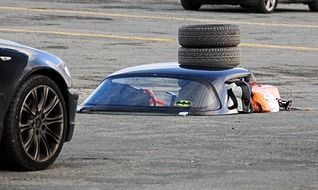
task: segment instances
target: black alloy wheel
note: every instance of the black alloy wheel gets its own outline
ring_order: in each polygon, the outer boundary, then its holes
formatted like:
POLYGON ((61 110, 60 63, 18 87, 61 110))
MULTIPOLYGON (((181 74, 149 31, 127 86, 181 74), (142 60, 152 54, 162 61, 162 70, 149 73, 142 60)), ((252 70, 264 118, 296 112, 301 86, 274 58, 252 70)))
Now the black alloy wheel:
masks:
POLYGON ((181 4, 184 9, 187 10, 199 10, 199 8, 200 8, 202 4, 201 4, 200 0, 181 0, 181 4))
POLYGON ((258 11, 262 13, 270 13, 274 12, 277 6, 278 0, 259 0, 258 11))
POLYGON ((9 165, 10 169, 27 170, 41 170, 46 168, 54 162, 60 152, 64 142, 67 123, 67 114, 65 100, 57 84, 49 78, 41 75, 35 75, 26 80, 17 91, 10 105, 5 121, 5 126, 3 138, 1 144, 1 150, 0 154, 3 162, 9 165))

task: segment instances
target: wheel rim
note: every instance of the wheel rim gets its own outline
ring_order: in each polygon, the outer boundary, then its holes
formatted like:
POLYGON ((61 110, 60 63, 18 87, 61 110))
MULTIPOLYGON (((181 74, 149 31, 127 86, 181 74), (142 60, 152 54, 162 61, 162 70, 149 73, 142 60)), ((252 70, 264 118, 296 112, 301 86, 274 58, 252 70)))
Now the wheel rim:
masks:
POLYGON ((268 11, 272 11, 275 7, 276 0, 266 0, 264 1, 265 5, 265 9, 268 11))
POLYGON ((62 142, 62 139, 64 127, 64 111, 63 106, 59 97, 55 90, 48 86, 44 85, 40 85, 32 89, 25 98, 20 111, 20 120, 19 122, 20 136, 23 148, 28 157, 35 161, 39 162, 43 162, 48 160, 57 152, 59 147, 62 142))

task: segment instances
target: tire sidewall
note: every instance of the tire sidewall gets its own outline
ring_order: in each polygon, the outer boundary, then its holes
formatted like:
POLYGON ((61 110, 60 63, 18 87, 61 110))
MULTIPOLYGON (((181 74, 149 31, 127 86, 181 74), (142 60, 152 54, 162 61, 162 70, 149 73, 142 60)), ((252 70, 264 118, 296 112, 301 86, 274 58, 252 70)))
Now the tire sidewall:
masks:
POLYGON ((22 168, 29 170, 41 170, 46 168, 52 164, 56 159, 60 152, 62 148, 66 133, 67 121, 67 115, 66 104, 63 96, 60 90, 55 82, 49 78, 41 75, 35 75, 28 78, 25 82, 20 85, 14 98, 10 105, 11 109, 11 113, 9 113, 5 120, 5 130, 8 130, 8 133, 12 134, 10 139, 12 148, 16 150, 17 155, 16 156, 18 161, 22 168), (62 138, 60 144, 55 152, 52 157, 45 161, 41 162, 36 161, 30 158, 25 151, 23 147, 22 142, 20 135, 19 123, 20 119, 20 112, 22 108, 25 99, 31 90, 40 85, 46 85, 53 89, 59 97, 62 104, 64 115, 64 120, 62 132, 62 138))
POLYGON ((201 3, 200 1, 194 2, 194 0, 180 0, 181 2, 182 7, 187 10, 197 10, 201 7, 201 3))
POLYGON ((240 30, 237 25, 225 24, 221 24, 217 25, 193 25, 183 26, 179 28, 178 33, 178 40, 179 44, 183 47, 190 48, 204 48, 227 47, 234 47, 240 44, 240 30))
POLYGON ((240 63, 240 51, 239 47, 235 47, 213 48, 186 48, 180 47, 178 53, 178 61, 180 65, 185 66, 208 68, 232 68, 237 67, 240 63))
POLYGON ((314 12, 318 12, 318 0, 313 0, 315 1, 311 2, 308 4, 310 11, 314 12))

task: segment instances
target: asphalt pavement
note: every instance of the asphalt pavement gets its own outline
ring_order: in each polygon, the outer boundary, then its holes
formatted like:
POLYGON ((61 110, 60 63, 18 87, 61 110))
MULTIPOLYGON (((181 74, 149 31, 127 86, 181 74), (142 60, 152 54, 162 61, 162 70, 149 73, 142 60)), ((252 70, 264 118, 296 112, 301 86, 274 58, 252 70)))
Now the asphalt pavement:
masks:
POLYGON ((127 189, 267 189, 318 189, 318 48, 318 34, 317 13, 310 13, 306 5, 280 5, 274 14, 260 14, 235 6, 205 6, 197 12, 183 10, 178 0, 104 0, 2 0, 0 6, 0 38, 15 41, 56 54, 67 63, 73 77, 73 85, 80 93, 80 102, 86 98, 105 76, 119 69, 141 64, 177 61, 177 53, 178 49, 177 36, 178 27, 190 24, 208 24, 231 23, 240 25, 242 39, 241 48, 241 67, 249 69, 255 74, 258 82, 277 86, 282 97, 293 100, 296 111, 273 113, 197 117, 126 115, 78 114, 76 120, 76 130, 72 141, 65 144, 61 153, 54 165, 45 171, 26 172, 0 171, 0 189, 127 189))

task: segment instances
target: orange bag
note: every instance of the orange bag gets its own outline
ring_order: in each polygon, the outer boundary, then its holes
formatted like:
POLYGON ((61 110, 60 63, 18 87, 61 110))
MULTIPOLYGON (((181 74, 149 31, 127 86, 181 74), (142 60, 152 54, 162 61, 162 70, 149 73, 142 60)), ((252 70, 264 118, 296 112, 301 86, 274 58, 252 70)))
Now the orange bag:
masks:
POLYGON ((253 92, 259 92, 263 94, 271 94, 273 97, 277 99, 281 99, 280 96, 279 92, 277 87, 271 85, 261 84, 254 83, 250 83, 251 87, 253 92))
POLYGON ((252 93, 252 98, 251 103, 253 110, 253 112, 269 112, 271 111, 271 107, 270 106, 266 100, 262 93, 255 91, 253 92, 252 93))
POLYGON ((253 112, 278 112, 279 110, 279 106, 278 101, 280 98, 279 92, 277 87, 271 85, 267 85, 254 83, 250 83, 252 90, 252 94, 256 94, 252 101, 254 100, 255 111, 253 112), (258 95, 262 95, 262 97, 260 96, 258 95))

